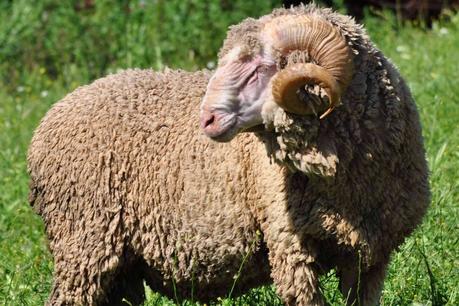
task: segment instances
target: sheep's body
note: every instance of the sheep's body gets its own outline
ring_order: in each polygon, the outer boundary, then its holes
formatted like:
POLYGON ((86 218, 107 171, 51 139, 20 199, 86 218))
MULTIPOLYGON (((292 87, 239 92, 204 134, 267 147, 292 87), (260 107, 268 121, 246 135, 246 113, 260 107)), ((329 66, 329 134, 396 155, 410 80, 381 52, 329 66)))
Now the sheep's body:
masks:
POLYGON ((99 80, 88 86, 81 87, 53 107, 35 133, 29 155, 34 208, 44 218, 52 252, 55 259, 55 284, 50 302, 73 301, 85 304, 95 301, 125 276, 115 276, 120 272, 132 278, 135 273, 139 282, 127 281, 136 284, 143 291, 142 278, 151 279, 150 286, 173 297, 173 280, 180 295, 190 296, 193 284, 195 298, 206 299, 229 293, 242 260, 251 248, 259 252, 250 258, 248 265, 250 272, 242 274, 237 286, 245 282, 258 285, 269 281, 269 270, 266 264, 259 267, 249 264, 254 261, 267 263, 266 252, 260 250, 261 244, 256 233, 258 226, 256 220, 246 209, 250 197, 257 198, 260 191, 254 189, 251 195, 247 187, 252 185, 247 153, 252 150, 254 136, 245 135, 243 142, 228 146, 210 141, 200 132, 198 121, 199 105, 208 80, 207 73, 168 72, 160 74, 149 71, 131 70, 99 80), (150 271, 150 275, 143 275, 143 270, 150 271), (150 269, 139 268, 146 263, 150 269))
MULTIPOLYGON (((55 264, 54 285, 49 304, 119 302, 122 296, 138 304, 143 298, 143 278, 154 289, 172 297, 176 294, 205 300, 228 294, 244 258, 250 254, 236 283, 235 293, 270 282, 270 275, 286 304, 319 305, 323 303, 318 284, 318 274, 337 267, 342 293, 359 294, 363 306, 375 303, 379 296, 390 254, 420 222, 429 201, 427 171, 418 116, 410 94, 399 74, 371 44, 358 26, 330 11, 307 7, 293 10, 278 10, 273 15, 318 12, 340 28, 356 53, 355 61, 356 73, 343 99, 343 105, 321 122, 316 117, 299 118, 279 110, 272 115, 275 132, 241 135, 228 144, 218 144, 207 139, 199 129, 199 105, 210 77, 208 73, 163 72, 131 70, 99 80, 70 94, 50 110, 35 133, 29 152, 29 169, 31 176, 31 203, 44 220, 55 264), (348 292, 358 282, 361 287, 358 292, 348 292)), ((222 52, 229 49, 235 36, 246 31, 243 23, 228 40, 222 52)), ((252 29, 253 19, 245 23, 252 29)))

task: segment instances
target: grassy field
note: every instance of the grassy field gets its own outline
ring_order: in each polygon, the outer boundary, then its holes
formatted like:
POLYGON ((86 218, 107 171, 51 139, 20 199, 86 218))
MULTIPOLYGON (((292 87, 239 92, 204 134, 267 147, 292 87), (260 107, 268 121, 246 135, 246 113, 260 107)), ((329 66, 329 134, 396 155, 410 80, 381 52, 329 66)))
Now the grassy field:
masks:
MULTIPOLYGON (((28 180, 26 169, 26 151, 33 131, 40 119, 51 105, 73 89, 105 74, 127 67, 151 67, 159 69, 165 66, 194 70, 205 67, 213 67, 217 52, 229 24, 236 23, 247 16, 258 16, 268 12, 281 1, 177 1, 117 1, 99 0, 94 7, 84 7, 84 1, 69 1, 72 5, 55 0, 27 1, 0 1, 0 305, 39 305, 44 303, 51 286, 53 266, 51 257, 47 249, 42 222, 32 211, 27 202, 28 180)), ((433 25, 432 29, 406 24, 402 26, 388 13, 379 17, 366 18, 364 22, 373 40, 399 68, 411 87, 420 111, 431 174, 432 203, 423 224, 394 255, 383 293, 382 305, 459 305, 459 155, 459 14, 451 14, 433 25)), ((225 305, 281 305, 272 287, 258 288, 240 299, 223 299, 216 302, 225 305)), ((331 273, 322 279, 328 302, 332 305, 341 305, 342 300, 336 289, 337 279, 331 273)), ((174 303, 148 290, 148 305, 165 305, 174 303)), ((178 301, 185 305, 196 305, 190 301, 178 301)))

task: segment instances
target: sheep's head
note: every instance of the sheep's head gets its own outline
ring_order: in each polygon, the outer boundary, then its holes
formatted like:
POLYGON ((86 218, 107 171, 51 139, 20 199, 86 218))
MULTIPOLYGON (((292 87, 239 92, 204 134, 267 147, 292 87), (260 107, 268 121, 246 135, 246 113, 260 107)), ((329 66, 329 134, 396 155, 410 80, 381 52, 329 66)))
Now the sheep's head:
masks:
MULTIPOLYGON (((201 125, 206 135, 217 141, 230 141, 238 132, 248 131, 263 124, 269 124, 271 114, 280 107, 287 112, 305 116, 313 115, 324 119, 341 101, 341 97, 351 79, 353 70, 352 53, 340 31, 320 15, 311 14, 287 15, 268 18, 262 18, 257 21, 249 20, 250 26, 245 29, 245 33, 240 29, 232 30, 221 52, 218 66, 208 85, 201 107, 201 125), (314 87, 324 94, 319 103, 313 103, 314 99, 307 99, 308 89, 314 87), (291 61, 291 55, 296 55, 297 61, 291 61)), ((320 96, 316 91, 316 98, 320 96)))

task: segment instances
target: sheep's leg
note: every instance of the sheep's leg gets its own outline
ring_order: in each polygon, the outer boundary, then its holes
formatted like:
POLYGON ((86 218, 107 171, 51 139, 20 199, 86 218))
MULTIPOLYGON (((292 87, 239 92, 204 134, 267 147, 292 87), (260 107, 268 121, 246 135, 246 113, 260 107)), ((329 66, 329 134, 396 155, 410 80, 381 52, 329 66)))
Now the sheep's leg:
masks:
POLYGON ((365 271, 360 271, 358 264, 346 267, 340 269, 340 289, 345 299, 347 305, 362 306, 366 306, 379 305, 379 302, 384 281, 387 264, 380 264, 371 267, 365 271))
POLYGON ((123 306, 132 305, 140 305, 145 299, 145 290, 143 282, 143 271, 144 267, 139 263, 136 264, 126 265, 125 264, 123 269, 119 271, 119 273, 112 281, 113 286, 108 294, 107 303, 106 301, 105 305, 109 306, 125 305, 123 306))
MULTIPOLYGON (((48 237, 53 237, 50 241, 50 248, 54 258, 54 284, 47 305, 98 305, 106 300, 108 290, 113 285, 112 281, 123 264, 123 254, 124 244, 118 228, 114 226, 108 230, 103 226, 108 223, 98 219, 91 222, 91 218, 83 216, 80 220, 85 220, 84 226, 77 224, 71 219, 58 216, 54 219, 57 223, 51 223, 47 225, 48 237), (66 223, 60 220, 70 220, 66 223)), ((112 221, 118 221, 114 217, 112 221)))
MULTIPOLYGON (((103 270, 93 274, 89 279, 88 274, 74 273, 69 273, 69 268, 64 276, 57 276, 58 266, 56 263, 56 268, 55 281, 52 292, 47 304, 50 305, 108 305, 140 305, 145 299, 145 292, 143 284, 143 274, 140 266, 125 265, 120 269, 110 269, 109 271, 103 270)), ((67 267, 75 266, 70 263, 66 263, 67 267)))
POLYGON ((306 306, 313 305, 324 305, 324 300, 319 288, 318 272, 314 261, 314 257, 310 256, 308 251, 303 248, 298 242, 289 245, 281 244, 276 247, 270 247, 270 262, 272 269, 272 276, 278 292, 286 305, 302 305, 306 306))
MULTIPOLYGON (((106 268, 89 264, 91 263, 104 262, 103 258, 98 257, 94 254, 92 258, 87 257, 82 254, 73 254, 74 258, 70 258, 71 254, 64 254, 64 258, 55 257, 55 262, 54 283, 47 305, 99 305, 106 297, 107 286, 110 282, 114 275, 116 267, 106 268)), ((115 261, 117 266, 118 259, 111 258, 107 260, 115 261)))

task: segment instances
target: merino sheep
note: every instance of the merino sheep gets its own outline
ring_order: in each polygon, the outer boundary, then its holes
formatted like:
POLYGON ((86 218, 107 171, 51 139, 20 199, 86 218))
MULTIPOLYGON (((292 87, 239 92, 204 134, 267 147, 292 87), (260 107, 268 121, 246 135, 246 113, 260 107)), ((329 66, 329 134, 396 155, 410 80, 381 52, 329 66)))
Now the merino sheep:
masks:
POLYGON ((390 254, 421 221, 429 201, 427 170, 417 110, 408 89, 396 70, 372 44, 362 29, 346 16, 312 6, 278 10, 257 20, 248 19, 231 29, 219 55, 219 64, 215 73, 171 71, 130 70, 98 80, 69 94, 49 111, 34 134, 28 158, 31 181, 30 202, 44 221, 55 264, 54 283, 48 304, 114 305, 122 303, 122 297, 137 305, 144 299, 143 279, 153 289, 171 297, 192 297, 204 301, 228 294, 233 286, 235 295, 273 281, 281 298, 289 305, 324 305, 317 277, 335 267, 340 278, 340 288, 350 304, 358 300, 362 306, 378 302, 390 254), (206 135, 223 143, 210 141, 199 128, 200 121, 206 135))

